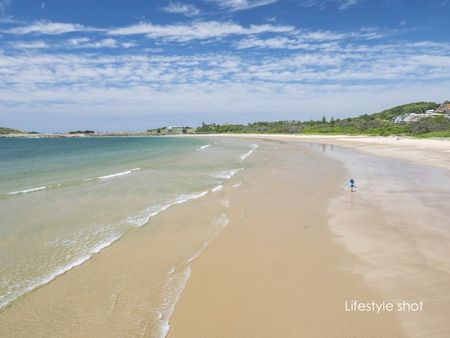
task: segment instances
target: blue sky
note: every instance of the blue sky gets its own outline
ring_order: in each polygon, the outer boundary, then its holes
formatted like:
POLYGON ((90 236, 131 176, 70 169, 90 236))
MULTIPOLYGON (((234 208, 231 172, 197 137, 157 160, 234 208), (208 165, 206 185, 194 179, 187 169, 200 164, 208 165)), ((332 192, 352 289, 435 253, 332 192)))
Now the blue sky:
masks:
POLYGON ((208 0, 186 1, 149 0, 145 1, 89 0, 0 0, 0 125, 30 130, 49 131, 65 131, 75 129, 116 130, 138 130, 165 125, 197 125, 203 122, 246 122, 258 120, 302 119, 319 118, 323 115, 341 117, 374 112, 394 105, 415 101, 443 101, 450 98, 450 0, 208 0))

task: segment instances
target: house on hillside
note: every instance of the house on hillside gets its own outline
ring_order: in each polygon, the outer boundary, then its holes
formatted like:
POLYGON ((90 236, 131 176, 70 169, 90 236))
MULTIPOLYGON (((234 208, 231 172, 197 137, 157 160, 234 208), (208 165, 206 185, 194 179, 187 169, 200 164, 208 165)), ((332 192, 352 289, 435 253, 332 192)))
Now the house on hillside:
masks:
POLYGON ((424 117, 424 114, 410 113, 402 115, 401 115, 394 118, 392 121, 397 124, 404 123, 408 123, 415 122, 419 120, 423 117, 424 117))
POLYGON ((450 114, 450 101, 446 101, 437 108, 436 113, 439 113, 450 114))
POLYGON ((396 117, 391 121, 397 124, 404 123, 409 123, 416 122, 424 118, 443 116, 450 118, 450 101, 446 101, 446 102, 440 105, 438 109, 434 110, 431 109, 424 112, 418 113, 414 112, 400 115, 396 117))

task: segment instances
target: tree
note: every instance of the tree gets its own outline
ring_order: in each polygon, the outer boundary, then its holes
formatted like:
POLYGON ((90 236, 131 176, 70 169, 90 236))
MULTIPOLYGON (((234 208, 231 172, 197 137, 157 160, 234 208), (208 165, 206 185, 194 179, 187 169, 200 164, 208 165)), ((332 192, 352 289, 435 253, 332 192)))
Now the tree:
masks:
POLYGON ((326 119, 325 113, 322 118, 322 123, 324 124, 327 122, 326 119))

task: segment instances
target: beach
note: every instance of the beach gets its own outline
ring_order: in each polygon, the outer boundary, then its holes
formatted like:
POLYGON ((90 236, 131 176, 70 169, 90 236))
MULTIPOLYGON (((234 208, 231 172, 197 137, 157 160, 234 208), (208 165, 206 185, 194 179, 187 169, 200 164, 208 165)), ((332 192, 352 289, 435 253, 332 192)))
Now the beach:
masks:
MULTIPOLYGON (((243 229, 230 227, 228 239, 224 235, 216 241, 217 252, 201 257, 196 266, 200 272, 194 273, 174 316, 173 336, 180 337, 196 322, 192 336, 239 336, 243 331, 245 336, 352 336, 363 337, 378 336, 401 337, 447 337, 450 331, 446 318, 450 304, 448 297, 449 292, 448 229, 449 212, 446 200, 449 192, 449 141, 432 140, 400 140, 396 138, 290 137, 261 136, 267 139, 283 140, 287 142, 319 142, 316 147, 347 164, 344 168, 361 178, 361 191, 351 195, 342 191, 328 208, 328 220, 322 230, 320 240, 314 241, 314 237, 294 236, 298 241, 288 253, 281 248, 272 248, 271 257, 277 252, 282 257, 276 266, 256 258, 266 255, 267 246, 263 246, 258 253, 252 252, 253 261, 248 260, 245 268, 237 270, 235 261, 243 261, 249 251, 245 245, 239 257, 228 258, 224 248, 233 246, 233 255, 236 251, 235 239, 243 237, 243 229), (351 300, 380 303, 384 301, 397 305, 425 304, 420 311, 403 308, 390 312, 345 311, 344 303, 351 300), (246 285, 242 275, 247 275, 249 266, 253 269, 267 269, 271 270, 264 280, 282 280, 274 290, 267 286, 255 291, 255 280, 246 285), (252 304, 250 318, 235 310, 245 304, 242 298, 252 304), (208 272, 228 263, 230 275, 208 272), (279 271, 297 251, 292 267, 279 271), (276 298, 259 304, 269 290, 276 298), (245 288, 235 301, 230 300, 240 287, 245 288), (304 280, 295 278, 294 270, 299 270, 304 280), (305 283, 304 276, 313 277, 313 284, 305 283), (220 332, 214 327, 228 319, 220 332), (318 270, 332 275, 317 277, 318 270), (336 144, 351 151, 337 151, 336 144), (208 320, 212 314, 220 313, 215 320, 208 320), (285 293, 285 301, 279 302, 279 295, 285 293), (290 311, 279 306, 293 305, 290 311), (329 247, 337 242, 345 247, 329 247), (255 327, 262 329, 255 334, 255 327), (291 288, 285 281, 292 282, 291 288), (329 249, 329 257, 324 254, 329 249)), ((302 210, 305 200, 297 196, 297 210, 303 216, 310 214, 320 230, 319 211, 308 205, 302 210)), ((248 239, 251 243, 256 241, 255 236, 262 236, 259 227, 250 221, 239 224, 254 229, 248 239)), ((272 220, 272 232, 267 234, 269 243, 279 236, 277 221, 272 220)), ((326 184, 323 180, 332 173, 326 172, 320 174, 320 186, 326 184)), ((264 196, 273 196, 273 191, 257 195, 258 201, 264 196)), ((317 184, 313 184, 303 191, 317 191, 317 184)), ((260 214, 269 209, 256 207, 255 213, 260 214)), ((313 196, 312 192, 305 196, 308 202, 313 196)), ((311 178, 311 183, 319 172, 315 171, 311 178)), ((291 198, 280 198, 285 203, 291 198)), ((320 197, 327 195, 321 190, 320 197)), ((285 185, 292 181, 290 176, 285 185)))
POLYGON ((284 143, 279 149, 276 157, 271 159, 256 177, 244 182, 242 189, 237 195, 230 225, 205 254, 200 257, 194 266, 193 274, 175 312, 169 337, 300 337, 401 336, 401 331, 394 317, 382 314, 378 315, 351 314, 344 311, 343 305, 346 299, 357 298, 363 300, 382 299, 381 295, 365 286, 358 275, 344 268, 356 263, 355 259, 336 243, 327 226, 327 204, 329 200, 339 194, 339 178, 345 173, 329 159, 316 154, 314 150, 284 143))
POLYGON ((175 203, 140 227, 130 230, 117 241, 95 254, 88 260, 19 298, 0 312, 0 332, 9 337, 45 336, 50 337, 123 337, 381 337, 448 337, 450 330, 447 319, 450 308, 450 237, 448 200, 450 196, 450 148, 449 141, 359 137, 306 137, 261 135, 223 136, 208 135, 207 142, 200 142, 195 157, 196 162, 205 150, 217 162, 213 154, 215 140, 235 140, 244 144, 238 146, 226 173, 220 172, 221 181, 207 187, 204 194, 175 203), (392 303, 396 310, 380 309, 376 311, 350 307, 354 302, 366 304, 392 303), (356 180, 357 191, 351 194, 346 184, 350 176, 356 180), (397 304, 409 305, 422 303, 420 308, 398 309, 397 304))

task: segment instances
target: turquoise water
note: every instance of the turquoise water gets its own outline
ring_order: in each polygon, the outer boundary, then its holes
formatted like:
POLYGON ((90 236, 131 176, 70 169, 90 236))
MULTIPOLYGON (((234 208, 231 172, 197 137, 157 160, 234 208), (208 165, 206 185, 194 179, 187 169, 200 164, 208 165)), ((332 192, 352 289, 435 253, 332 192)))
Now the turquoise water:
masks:
POLYGON ((36 188, 45 185, 49 187, 56 187, 58 183, 76 183, 80 180, 92 178, 113 172, 122 172, 140 165, 154 166, 163 164, 154 160, 173 159, 187 151, 194 149, 203 142, 195 139, 164 138, 100 138, 56 139, 0 139, 0 194, 17 191, 36 188))
POLYGON ((0 309, 25 293, 49 282, 59 275, 82 263, 123 236, 130 230, 146 225, 152 218, 174 205, 204 196, 248 165, 246 159, 256 147, 251 142, 221 139, 165 137, 167 138, 84 138, 62 139, 0 139, 0 309))

